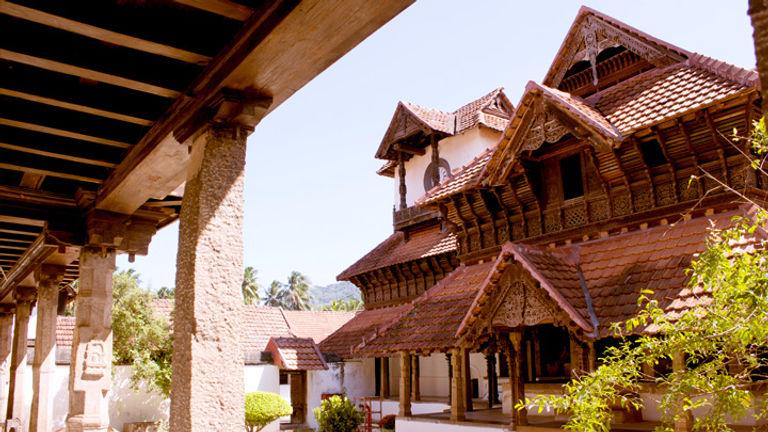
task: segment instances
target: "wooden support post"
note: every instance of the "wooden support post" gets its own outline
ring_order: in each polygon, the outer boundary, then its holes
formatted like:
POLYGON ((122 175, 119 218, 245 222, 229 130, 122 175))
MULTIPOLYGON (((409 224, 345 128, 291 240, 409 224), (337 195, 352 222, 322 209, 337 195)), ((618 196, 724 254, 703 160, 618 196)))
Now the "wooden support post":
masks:
POLYGON ((411 407, 411 363, 410 354, 406 352, 400 352, 400 376, 399 399, 399 416, 404 417, 410 417, 412 412, 411 407))
POLYGON ((390 382, 389 357, 382 357, 380 361, 380 396, 384 399, 390 398, 390 382))
POLYGON ((587 345, 588 345, 588 368, 589 372, 593 372, 597 369, 596 358, 596 349, 594 341, 589 341, 587 345))
POLYGON ((452 399, 453 376, 452 357, 452 353, 446 353, 445 355, 448 371, 448 399, 449 404, 451 403, 452 399))
POLYGON ((398 166, 399 188, 399 197, 400 201, 399 204, 401 210, 406 209, 407 207, 407 190, 406 181, 405 160, 403 152, 398 152, 398 166))
MULTIPOLYGON (((691 411, 687 411, 683 412, 682 401, 677 408, 676 417, 674 425, 674 432, 688 432, 692 431, 693 423, 693 416, 691 411)), ((675 352, 672 361, 673 371, 678 372, 686 369, 685 356, 684 352, 675 352)))
POLYGON ((493 408, 493 406, 499 402, 498 389, 498 379, 496 371, 496 356, 495 352, 491 352, 486 355, 486 361, 488 384, 488 409, 493 408))
POLYGON ((412 362, 411 370, 412 378, 411 382, 412 398, 413 401, 421 401, 420 390, 420 358, 417 353, 411 356, 412 362))
POLYGON ((510 378, 512 386, 512 396, 513 416, 516 420, 516 426, 522 426, 527 425, 527 410, 518 410, 514 408, 520 401, 524 401, 525 397, 525 385, 523 377, 523 362, 522 339, 523 334, 522 330, 515 330, 510 333, 510 340, 513 352, 513 360, 510 366, 510 378))
POLYGON ((451 360, 452 364, 451 393, 451 421, 464 421, 466 416, 465 376, 464 378, 465 370, 464 364, 465 354, 465 349, 456 348, 452 352, 451 360))
POLYGON ((465 408, 467 412, 474 411, 473 403, 472 384, 471 374, 470 353, 467 349, 463 350, 464 358, 463 360, 465 385, 464 386, 466 402, 465 403, 465 408))
POLYGON ((575 377, 579 375, 584 371, 583 356, 583 347, 573 334, 569 335, 571 374, 572 377, 575 377))

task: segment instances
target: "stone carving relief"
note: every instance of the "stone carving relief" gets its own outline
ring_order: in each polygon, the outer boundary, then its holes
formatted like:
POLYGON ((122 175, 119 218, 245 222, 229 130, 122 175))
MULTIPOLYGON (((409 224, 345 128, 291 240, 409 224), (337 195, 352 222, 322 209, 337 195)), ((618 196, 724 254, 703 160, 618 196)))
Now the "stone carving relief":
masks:
POLYGON ((106 372, 107 366, 105 355, 105 349, 102 341, 92 340, 86 346, 83 373, 85 379, 91 379, 96 380, 102 378, 106 372))
POLYGON ((561 311, 553 303, 549 297, 539 287, 533 287, 521 280, 509 281, 508 277, 503 283, 511 284, 505 296, 498 305, 491 321, 493 326, 508 327, 531 326, 546 323, 559 322, 561 311))

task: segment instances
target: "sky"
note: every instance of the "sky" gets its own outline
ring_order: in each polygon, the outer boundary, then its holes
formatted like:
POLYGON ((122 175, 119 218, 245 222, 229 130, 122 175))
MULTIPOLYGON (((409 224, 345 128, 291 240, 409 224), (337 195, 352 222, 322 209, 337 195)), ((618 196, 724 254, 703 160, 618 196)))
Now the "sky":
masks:
MULTIPOLYGON (((755 60, 746 0, 630 0, 581 1, 561 0, 537 1, 501 0, 419 0, 335 63, 265 118, 248 139, 244 230, 245 240, 244 265, 256 267, 262 287, 274 280, 284 281, 292 270, 302 271, 318 286, 335 282, 336 276, 392 233, 393 179, 374 174, 383 162, 373 157, 399 100, 451 111, 501 85, 515 106, 529 80, 541 82, 580 6, 585 4, 672 44, 747 68, 754 68, 755 60)), ((144 284, 153 289, 175 285, 178 222, 156 233, 147 255, 129 264, 125 255, 118 258, 118 268, 136 268, 144 284)))

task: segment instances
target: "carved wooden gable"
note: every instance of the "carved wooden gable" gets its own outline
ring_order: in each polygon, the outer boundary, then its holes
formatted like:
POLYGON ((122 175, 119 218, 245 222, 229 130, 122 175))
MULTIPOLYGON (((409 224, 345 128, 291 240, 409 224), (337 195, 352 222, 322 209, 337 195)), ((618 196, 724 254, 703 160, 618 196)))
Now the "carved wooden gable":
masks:
POLYGON ((498 298, 492 305, 489 320, 491 327, 513 328, 523 326, 530 326, 542 324, 560 324, 569 322, 564 312, 525 270, 520 265, 512 265, 503 274, 497 286, 498 298))
POLYGON ((580 13, 566 38, 563 46, 544 80, 544 84, 553 87, 558 87, 566 73, 573 65, 581 61, 588 61, 592 70, 593 82, 597 86, 597 57, 600 52, 608 48, 621 46, 641 57, 657 67, 676 63, 685 59, 682 54, 683 50, 655 40, 649 36, 619 22, 604 16, 598 16, 590 10, 580 13))

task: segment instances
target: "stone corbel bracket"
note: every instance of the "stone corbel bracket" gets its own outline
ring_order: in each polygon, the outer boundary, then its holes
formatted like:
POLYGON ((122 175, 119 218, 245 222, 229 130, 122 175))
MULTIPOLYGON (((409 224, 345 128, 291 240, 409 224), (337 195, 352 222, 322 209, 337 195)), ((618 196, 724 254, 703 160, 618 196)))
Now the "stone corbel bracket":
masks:
POLYGON ((158 225, 157 221, 103 210, 93 209, 88 212, 86 219, 87 233, 87 245, 105 250, 112 249, 129 254, 130 262, 136 254, 147 255, 150 241, 157 230, 158 225))
POLYGON ((273 98, 253 91, 242 91, 224 88, 211 98, 207 106, 176 130, 174 136, 178 142, 182 143, 194 140, 195 136, 204 131, 210 126, 216 129, 236 127, 245 131, 248 135, 267 113, 273 98))

